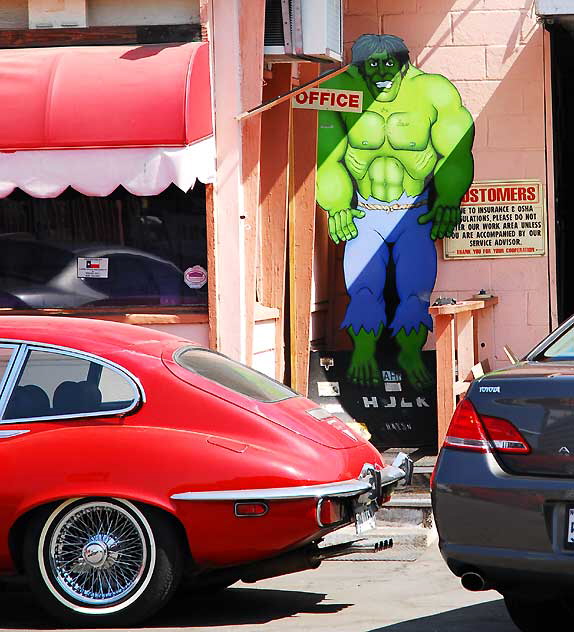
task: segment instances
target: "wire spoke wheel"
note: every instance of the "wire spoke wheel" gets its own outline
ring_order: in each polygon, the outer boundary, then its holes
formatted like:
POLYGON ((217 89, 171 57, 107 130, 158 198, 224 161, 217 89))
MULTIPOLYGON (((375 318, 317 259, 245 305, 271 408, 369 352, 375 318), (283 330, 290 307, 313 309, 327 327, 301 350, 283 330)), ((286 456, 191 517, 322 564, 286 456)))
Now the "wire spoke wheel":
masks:
POLYGON ((76 627, 121 627, 138 625, 166 605, 178 586, 182 577, 185 541, 179 526, 175 519, 161 509, 123 499, 108 497, 69 498, 57 506, 46 506, 31 519, 25 534, 22 552, 24 568, 32 591, 46 611, 68 625, 76 627))
POLYGON ((119 602, 128 596, 138 584, 144 572, 149 554, 147 542, 141 527, 133 515, 119 505, 96 501, 80 505, 64 515, 51 534, 49 545, 49 564, 55 579, 63 591, 78 602, 88 605, 105 606, 119 602))

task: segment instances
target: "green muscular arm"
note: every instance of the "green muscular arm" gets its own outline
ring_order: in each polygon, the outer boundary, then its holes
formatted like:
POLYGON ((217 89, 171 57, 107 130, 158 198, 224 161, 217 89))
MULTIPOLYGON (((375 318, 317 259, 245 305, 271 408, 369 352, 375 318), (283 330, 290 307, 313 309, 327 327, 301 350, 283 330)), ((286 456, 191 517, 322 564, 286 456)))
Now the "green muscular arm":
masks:
POLYGON ((434 75, 425 77, 429 96, 438 116, 431 129, 431 141, 440 158, 435 168, 434 185, 436 192, 436 199, 431 210, 419 218, 420 224, 433 220, 431 239, 451 236, 453 231, 460 221, 460 201, 472 183, 474 168, 472 153, 472 147, 474 136, 474 125, 471 115, 461 102, 461 98, 455 87, 445 77, 434 75))
POLYGON ((346 130, 340 114, 332 111, 319 111, 317 189, 317 201, 320 206, 329 213, 329 234, 335 243, 355 238, 358 232, 354 222, 354 218, 363 218, 366 213, 350 208, 353 192, 353 182, 343 162, 347 144, 346 130))

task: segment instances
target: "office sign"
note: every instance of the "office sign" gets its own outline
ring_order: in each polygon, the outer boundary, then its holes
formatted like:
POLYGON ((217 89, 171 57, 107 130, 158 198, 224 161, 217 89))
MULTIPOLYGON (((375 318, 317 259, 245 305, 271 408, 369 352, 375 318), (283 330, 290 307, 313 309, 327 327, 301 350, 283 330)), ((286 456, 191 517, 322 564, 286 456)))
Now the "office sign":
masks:
POLYGON ((363 91, 337 90, 333 89, 313 88, 299 93, 293 97, 292 102, 294 108, 305 109, 328 110, 347 112, 354 112, 361 113, 363 106, 363 91))

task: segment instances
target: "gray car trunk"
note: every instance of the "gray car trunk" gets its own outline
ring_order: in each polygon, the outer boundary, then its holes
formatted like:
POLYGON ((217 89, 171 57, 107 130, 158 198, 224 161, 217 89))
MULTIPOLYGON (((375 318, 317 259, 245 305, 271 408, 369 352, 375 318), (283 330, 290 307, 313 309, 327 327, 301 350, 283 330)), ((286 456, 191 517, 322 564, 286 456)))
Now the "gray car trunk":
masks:
POLYGON ((473 383, 468 395, 479 414, 504 419, 511 422, 520 432, 531 448, 530 454, 509 454, 497 451, 496 456, 503 468, 515 474, 557 476, 570 477, 574 475, 574 362, 524 362, 507 369, 493 373, 473 383))

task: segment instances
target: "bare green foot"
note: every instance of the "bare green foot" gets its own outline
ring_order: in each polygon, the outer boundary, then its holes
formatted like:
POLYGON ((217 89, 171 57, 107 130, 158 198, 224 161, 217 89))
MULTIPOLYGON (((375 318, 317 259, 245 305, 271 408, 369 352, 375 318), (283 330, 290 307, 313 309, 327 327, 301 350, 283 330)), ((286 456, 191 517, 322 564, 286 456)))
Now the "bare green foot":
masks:
POLYGON ((396 337, 397 342, 400 348, 398 358, 398 362, 412 386, 419 390, 432 386, 433 382, 432 377, 424 364, 422 356, 422 349, 426 341, 428 334, 427 328, 422 324, 418 331, 413 329, 410 334, 406 334, 404 329, 400 330, 396 337))
POLYGON ((398 360, 399 365, 404 372, 409 381, 417 390, 421 390, 431 386, 432 384, 432 377, 426 368, 420 354, 410 354, 404 351, 399 351, 398 360))
POLYGON ((381 383, 381 375, 379 367, 375 357, 377 342, 380 337, 382 330, 382 324, 377 334, 373 331, 367 332, 362 328, 356 334, 351 326, 348 331, 353 341, 354 346, 349 366, 347 372, 347 378, 351 383, 369 386, 375 386, 381 383))

